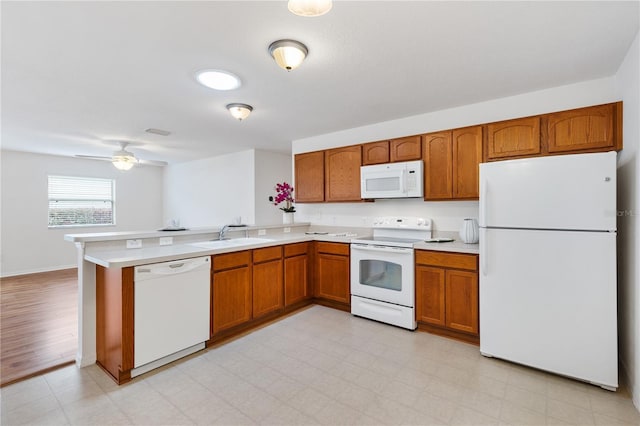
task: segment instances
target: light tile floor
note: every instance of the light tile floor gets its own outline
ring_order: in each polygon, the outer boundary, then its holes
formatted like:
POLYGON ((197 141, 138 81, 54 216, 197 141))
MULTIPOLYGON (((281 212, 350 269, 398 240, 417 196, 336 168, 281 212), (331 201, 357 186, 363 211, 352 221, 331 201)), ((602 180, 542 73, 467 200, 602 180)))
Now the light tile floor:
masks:
POLYGON ((493 425, 639 425, 640 417, 627 395, 605 391, 597 387, 481 356, 478 347, 420 332, 412 332, 354 317, 347 313, 318 306, 314 306, 221 346, 204 351, 142 376, 123 386, 118 386, 96 366, 81 369, 71 366, 1 389, 2 425, 32 424, 43 425, 107 425, 130 424, 153 425, 209 424, 230 425, 260 424, 275 425, 353 424, 364 425, 493 425))

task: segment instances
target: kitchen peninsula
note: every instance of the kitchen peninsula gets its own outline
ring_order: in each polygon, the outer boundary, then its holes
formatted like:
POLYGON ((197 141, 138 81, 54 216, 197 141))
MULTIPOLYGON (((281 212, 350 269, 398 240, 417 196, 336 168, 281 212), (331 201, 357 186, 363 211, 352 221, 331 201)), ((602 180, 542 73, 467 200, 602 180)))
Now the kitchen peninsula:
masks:
MULTIPOLYGON (((64 239, 75 244, 77 249, 79 298, 79 342, 76 363, 80 368, 95 363, 98 357, 96 346, 97 333, 96 284, 98 271, 131 269, 136 266, 205 256, 232 261, 243 253, 253 253, 253 280, 258 280, 261 267, 270 277, 276 267, 275 274, 283 274, 277 268, 284 268, 284 286, 295 285, 287 280, 289 266, 296 281, 306 281, 288 294, 284 289, 284 299, 292 299, 291 303, 281 301, 278 309, 271 307, 257 308, 254 299, 254 320, 258 312, 265 312, 260 318, 266 321, 314 302, 345 310, 349 309, 349 244, 352 237, 366 235, 372 231, 368 228, 346 228, 335 227, 328 229, 313 227, 308 223, 297 223, 288 225, 256 226, 232 229, 229 233, 231 244, 216 248, 220 230, 216 228, 205 228, 173 232, 156 231, 83 234, 67 234, 64 239), (346 266, 341 276, 332 275, 335 271, 325 277, 326 286, 314 281, 323 280, 313 266, 314 259, 323 257, 342 262, 346 266), (140 244, 140 248, 126 249, 127 241, 132 245, 140 244), (317 249, 315 241, 324 243, 317 249)), ((456 241, 449 243, 417 243, 415 249, 446 251, 478 255, 478 244, 465 244, 456 241)), ((231 331, 237 330, 237 322, 234 318, 222 324, 219 330, 212 324, 212 341, 216 341, 214 334, 223 338, 231 331)), ((127 374, 121 377, 111 373, 117 381, 128 381, 127 374)), ((233 265, 228 263, 225 272, 233 270, 233 265)), ((251 265, 251 260, 244 260, 243 266, 251 265)), ((214 277, 217 272, 214 259, 214 277)))

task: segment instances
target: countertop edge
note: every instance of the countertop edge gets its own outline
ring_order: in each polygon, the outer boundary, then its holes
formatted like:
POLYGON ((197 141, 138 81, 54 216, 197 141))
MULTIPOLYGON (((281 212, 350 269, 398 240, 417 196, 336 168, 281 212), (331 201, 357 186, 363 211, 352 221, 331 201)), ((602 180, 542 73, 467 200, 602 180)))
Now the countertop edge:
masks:
MULTIPOLYGON (((284 236, 279 236, 271 241, 216 249, 200 248, 185 244, 179 244, 167 246, 156 246, 138 249, 96 250, 85 253, 84 260, 108 268, 118 268, 143 265, 188 258, 221 254, 303 242, 322 241, 350 244, 352 237, 342 236, 292 234, 284 236)), ((438 243, 425 243, 416 243, 414 250, 428 250, 474 254, 479 254, 478 244, 466 244, 458 242, 438 243)))
MULTIPOLYGON (((154 238, 170 236, 177 236, 194 235, 212 233, 216 233, 220 231, 221 227, 197 227, 179 231, 125 231, 97 233, 67 234, 64 235, 64 240, 75 243, 78 242, 90 242, 113 241, 127 239, 150 238, 154 238)), ((236 230, 243 230, 253 231, 261 229, 270 229, 287 227, 291 228, 306 227, 310 226, 310 222, 302 222, 283 225, 278 224, 274 225, 248 225, 244 227, 236 227, 231 229, 236 230)))

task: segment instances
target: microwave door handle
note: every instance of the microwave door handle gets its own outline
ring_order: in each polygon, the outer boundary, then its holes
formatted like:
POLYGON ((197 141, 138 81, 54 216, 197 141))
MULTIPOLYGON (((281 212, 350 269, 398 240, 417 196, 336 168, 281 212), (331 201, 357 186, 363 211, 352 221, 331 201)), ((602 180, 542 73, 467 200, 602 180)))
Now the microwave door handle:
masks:
POLYGON ((403 168, 401 172, 401 176, 400 183, 401 183, 400 192, 404 194, 405 193, 407 192, 406 187, 407 189, 407 181, 406 183, 407 177, 407 172, 406 168, 403 168))

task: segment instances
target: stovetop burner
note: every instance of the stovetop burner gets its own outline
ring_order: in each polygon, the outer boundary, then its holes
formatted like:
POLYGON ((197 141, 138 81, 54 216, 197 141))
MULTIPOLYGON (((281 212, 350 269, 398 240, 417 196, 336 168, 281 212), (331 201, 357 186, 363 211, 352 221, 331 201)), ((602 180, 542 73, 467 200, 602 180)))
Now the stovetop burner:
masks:
POLYGON ((382 218, 377 218, 374 222, 373 233, 373 237, 354 239, 350 241, 355 244, 377 245, 395 247, 407 247, 412 248, 415 243, 431 238, 431 220, 429 219, 410 217, 386 217, 382 218))

